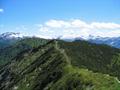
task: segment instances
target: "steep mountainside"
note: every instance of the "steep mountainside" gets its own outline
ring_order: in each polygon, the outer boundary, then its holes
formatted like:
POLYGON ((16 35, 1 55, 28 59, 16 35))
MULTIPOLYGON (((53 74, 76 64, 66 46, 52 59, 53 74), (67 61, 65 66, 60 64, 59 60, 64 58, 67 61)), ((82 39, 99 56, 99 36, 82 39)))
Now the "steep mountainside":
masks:
POLYGON ((37 38, 25 38, 23 39, 18 41, 12 45, 8 46, 10 47, 2 48, 0 50, 0 66, 5 64, 15 58, 16 58, 17 55, 19 54, 19 55, 23 53, 27 52, 34 48, 40 46, 38 45, 42 45, 48 42, 48 40, 37 38))
MULTIPOLYGON (((91 44, 87 42, 82 41, 80 42, 76 41, 71 43, 70 42, 66 42, 54 40, 42 40, 42 43, 37 39, 34 38, 21 41, 22 43, 26 43, 26 45, 32 46, 32 48, 26 52, 18 54, 9 62, 0 68, 0 90, 120 90, 120 83, 117 77, 113 77, 117 74, 111 74, 112 76, 109 75, 109 69, 106 73, 107 70, 103 70, 103 68, 105 68, 110 65, 108 63, 113 62, 113 66, 115 66, 118 64, 118 68, 120 63, 115 63, 120 61, 119 60, 115 58, 116 59, 112 59, 113 57, 114 56, 118 58, 120 57, 116 56, 119 54, 119 49, 112 48, 108 46, 91 44), (99 68, 98 64, 101 64, 100 70, 99 68), (40 43, 35 43, 37 41, 40 43), (109 52, 107 51, 105 50, 109 50, 109 52), (115 62, 112 60, 116 60, 115 62)), ((16 43, 19 45, 20 43, 21 42, 16 43)), ((118 73, 119 73, 117 69, 116 71, 118 73)))

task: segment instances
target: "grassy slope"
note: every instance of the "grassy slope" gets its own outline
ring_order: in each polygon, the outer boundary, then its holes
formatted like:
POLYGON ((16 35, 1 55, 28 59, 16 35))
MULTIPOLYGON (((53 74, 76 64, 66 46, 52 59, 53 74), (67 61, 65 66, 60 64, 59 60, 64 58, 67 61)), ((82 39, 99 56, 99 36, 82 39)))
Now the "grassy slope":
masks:
POLYGON ((120 79, 120 51, 119 49, 113 48, 109 46, 105 45, 98 45, 89 43, 85 41, 80 41, 68 42, 64 42, 62 41, 60 42, 61 48, 64 48, 67 54, 70 58, 72 65, 82 68, 86 68, 95 72, 105 73, 108 74, 118 77, 120 79))
POLYGON ((71 58, 67 56, 64 50, 60 48, 58 44, 54 41, 53 41, 48 42, 48 43, 37 48, 32 50, 31 52, 22 54, 22 58, 19 58, 19 57, 15 59, 9 64, 3 67, 0 71, 0 75, 2 75, 2 81, 0 78, 0 88, 1 90, 3 89, 7 90, 8 89, 14 90, 12 89, 20 90, 118 90, 120 89, 120 85, 117 80, 113 77, 109 76, 105 74, 95 73, 86 69, 81 69, 77 67, 72 65, 70 60, 68 59, 71 58))
POLYGON ((0 49, 0 66, 1 66, 12 60, 14 58, 19 54, 19 55, 23 53, 27 52, 34 48, 44 44, 49 41, 47 40, 36 38, 26 38, 21 40, 20 40, 13 45, 10 46, 5 48, 0 49))

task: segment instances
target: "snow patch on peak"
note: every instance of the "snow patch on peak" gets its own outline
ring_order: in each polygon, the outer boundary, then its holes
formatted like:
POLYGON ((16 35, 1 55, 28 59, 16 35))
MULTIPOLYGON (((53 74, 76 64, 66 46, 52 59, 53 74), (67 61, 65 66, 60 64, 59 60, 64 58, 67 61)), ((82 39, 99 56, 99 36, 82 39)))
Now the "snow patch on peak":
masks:
POLYGON ((0 34, 0 38, 7 39, 22 38, 24 35, 23 34, 16 32, 18 33, 14 32, 5 32, 7 33, 0 34))

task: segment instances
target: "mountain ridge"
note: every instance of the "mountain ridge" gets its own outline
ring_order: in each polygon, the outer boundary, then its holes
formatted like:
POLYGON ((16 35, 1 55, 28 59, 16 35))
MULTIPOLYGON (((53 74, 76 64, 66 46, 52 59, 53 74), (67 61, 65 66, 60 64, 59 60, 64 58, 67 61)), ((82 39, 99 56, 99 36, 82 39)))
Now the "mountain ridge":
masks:
MULTIPOLYGON (((74 65, 72 57, 71 58, 67 50, 66 49, 61 43, 62 43, 68 46, 72 46, 70 45, 65 43, 65 42, 57 40, 51 40, 46 43, 39 45, 35 47, 31 50, 28 52, 22 53, 17 55, 17 57, 12 60, 12 61, 5 65, 4 65, 2 69, 0 69, 0 73, 1 77, 0 82, 0 89, 3 90, 62 90, 82 90, 86 89, 95 90, 119 90, 120 86, 120 85, 116 79, 116 77, 110 76, 108 75, 110 74, 105 74, 98 72, 93 72, 91 68, 91 70, 86 68, 79 68, 78 66, 74 65)), ((78 42, 75 43, 75 45, 79 44, 78 42)), ((83 41, 79 42, 83 45, 82 42, 83 41)), ((27 39, 25 42, 28 41, 27 39)), ((35 37, 34 40, 36 40, 35 37)), ((78 48, 77 52, 79 50, 78 48)))

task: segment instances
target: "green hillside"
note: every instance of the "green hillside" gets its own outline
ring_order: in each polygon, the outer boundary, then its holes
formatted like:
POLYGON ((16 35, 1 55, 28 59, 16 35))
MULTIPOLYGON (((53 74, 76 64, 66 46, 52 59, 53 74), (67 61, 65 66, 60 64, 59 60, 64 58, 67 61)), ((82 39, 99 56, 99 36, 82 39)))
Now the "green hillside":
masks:
POLYGON ((118 77, 120 80, 120 50, 106 45, 100 45, 94 44, 84 41, 80 41, 68 42, 64 42, 62 41, 60 42, 61 48, 64 48, 68 56, 69 56, 72 63, 72 65, 77 66, 81 68, 86 68, 95 72, 98 72, 112 75, 118 77))
POLYGON ((47 40, 32 38, 28 38, 16 43, 15 45, 21 45, 21 43, 25 46, 29 47, 31 49, 26 49, 28 50, 23 53, 17 53, 17 55, 6 64, 1 67, 0 72, 0 90, 120 90, 120 83, 117 77, 119 78, 119 49, 113 48, 108 46, 102 45, 91 44, 87 42, 83 41, 68 42, 52 40, 47 40))
POLYGON ((44 43, 48 42, 48 40, 37 38, 24 38, 26 39, 19 40, 15 43, 12 45, 11 45, 8 47, 0 49, 0 66, 5 64, 15 58, 17 58, 15 57, 19 54, 20 57, 20 54, 27 52, 28 52, 32 49, 41 45, 46 44, 44 43))
POLYGON ((19 39, 17 40, 16 39, 12 40, 5 40, 0 38, 0 49, 3 48, 7 47, 11 45, 12 45, 17 41, 19 41, 19 39))

